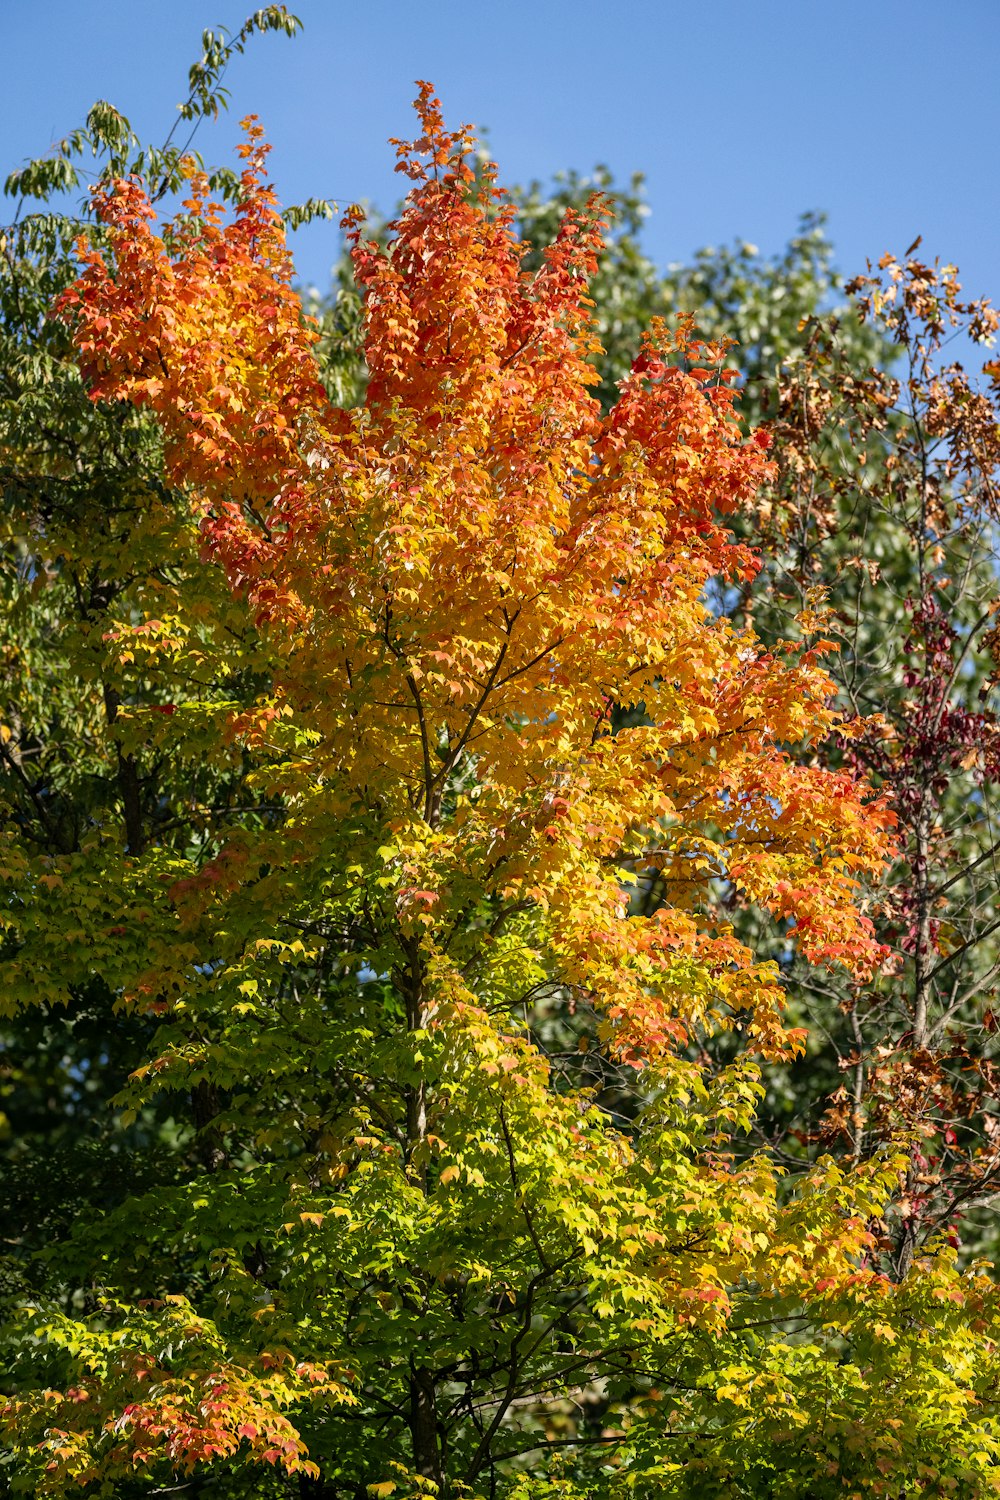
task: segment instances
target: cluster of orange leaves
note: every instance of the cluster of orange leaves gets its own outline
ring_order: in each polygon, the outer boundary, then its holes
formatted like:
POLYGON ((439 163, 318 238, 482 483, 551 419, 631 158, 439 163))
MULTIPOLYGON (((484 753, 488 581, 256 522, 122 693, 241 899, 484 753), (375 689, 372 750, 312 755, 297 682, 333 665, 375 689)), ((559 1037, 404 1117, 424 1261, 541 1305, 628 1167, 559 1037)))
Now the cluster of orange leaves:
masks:
POLYGON ((64 1390, 42 1389, 8 1400, 2 1412, 3 1425, 19 1433, 36 1431, 43 1460, 37 1494, 62 1494, 64 1485, 87 1487, 109 1472, 133 1474, 156 1469, 187 1474, 220 1458, 282 1467, 287 1473, 317 1474, 299 1434, 281 1408, 314 1397, 349 1402, 347 1389, 323 1367, 296 1360, 286 1348, 248 1355, 243 1363, 222 1356, 214 1333, 182 1297, 174 1296, 145 1305, 108 1336, 97 1335, 82 1353, 92 1372, 64 1390), (152 1328, 162 1333, 163 1353, 153 1349, 152 1328))

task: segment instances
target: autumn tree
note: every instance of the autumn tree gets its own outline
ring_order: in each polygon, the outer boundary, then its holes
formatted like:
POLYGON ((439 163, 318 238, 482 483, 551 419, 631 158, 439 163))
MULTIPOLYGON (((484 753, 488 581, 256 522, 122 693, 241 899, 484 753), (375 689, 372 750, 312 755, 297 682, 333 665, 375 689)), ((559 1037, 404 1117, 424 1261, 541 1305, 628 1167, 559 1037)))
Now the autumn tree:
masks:
POLYGON ((964 337, 966 357, 992 341, 998 318, 987 302, 963 299, 954 267, 923 264, 912 246, 908 259, 885 258, 850 288, 867 323, 893 342, 897 358, 887 368, 860 368, 846 357, 835 319, 813 320, 801 356, 785 370, 777 435, 781 471, 762 522, 786 564, 773 596, 792 609, 822 588, 829 627, 841 648, 833 668, 844 706, 857 717, 876 716, 843 756, 891 788, 900 828, 900 855, 875 911, 880 936, 893 954, 876 986, 815 985, 802 970, 793 983, 808 1012, 818 1019, 812 1060, 828 1082, 790 1123, 798 1138, 860 1155, 907 1136, 911 1165, 894 1211, 881 1228, 897 1274, 904 1271, 918 1246, 936 1233, 993 1247, 998 1168, 993 1004, 999 974, 995 916, 997 722, 995 718, 997 574, 997 365, 988 358, 980 376, 969 373, 955 355, 955 338, 964 337))
POLYGON ((594 399, 596 344, 588 287, 602 242, 601 204, 567 215, 534 268, 468 132, 449 133, 424 86, 418 140, 398 148, 413 188, 383 248, 347 218, 364 306, 366 399, 352 410, 331 401, 297 295, 257 127, 251 124, 230 217, 192 163, 184 208, 155 233, 156 182, 111 176, 95 195, 101 227, 57 310, 74 343, 110 476, 103 491, 42 444, 37 485, 8 507, 8 618, 25 622, 7 650, 4 1001, 20 1026, 63 1013, 116 1034, 117 1144, 143 1163, 141 1180, 109 1186, 105 1211, 56 1225, 41 1254, 18 1256, 6 1340, 13 1377, 4 1416, 13 1486, 33 1494, 150 1492, 190 1478, 244 1493, 796 1495, 995 1492, 996 1292, 979 1266, 960 1274, 946 1242, 926 1243, 895 1282, 878 1267, 878 1221, 910 1160, 888 1150, 781 1174, 770 1151, 749 1146, 762 1063, 796 1053, 778 964, 733 931, 728 892, 808 961, 865 982, 886 954, 859 900, 896 853, 893 810, 859 765, 870 726, 845 720, 808 609, 771 645, 716 607, 729 590, 748 600, 761 558, 732 532, 773 472, 765 441, 740 431, 724 349, 654 323, 610 412, 594 399), (600 1106, 583 1069, 593 1052, 632 1074, 637 1107, 627 1123, 600 1106), (550 1055, 543 1017, 575 1011, 593 1019, 575 1056, 550 1055), (51 721, 37 684, 59 682, 78 717, 51 721), (857 748, 857 764, 820 758, 832 735, 857 748), (114 463, 124 433, 142 464, 114 463))

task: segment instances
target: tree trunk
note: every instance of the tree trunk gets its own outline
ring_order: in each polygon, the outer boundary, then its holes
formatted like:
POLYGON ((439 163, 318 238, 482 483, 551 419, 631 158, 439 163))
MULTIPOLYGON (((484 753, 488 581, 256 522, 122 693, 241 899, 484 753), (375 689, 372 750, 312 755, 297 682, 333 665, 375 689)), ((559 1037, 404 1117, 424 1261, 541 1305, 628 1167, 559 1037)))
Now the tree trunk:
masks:
POLYGON ((424 1366, 411 1366, 412 1372, 410 1382, 410 1424, 415 1470, 423 1477, 433 1482, 441 1492, 443 1478, 437 1419, 435 1382, 432 1373, 424 1366))

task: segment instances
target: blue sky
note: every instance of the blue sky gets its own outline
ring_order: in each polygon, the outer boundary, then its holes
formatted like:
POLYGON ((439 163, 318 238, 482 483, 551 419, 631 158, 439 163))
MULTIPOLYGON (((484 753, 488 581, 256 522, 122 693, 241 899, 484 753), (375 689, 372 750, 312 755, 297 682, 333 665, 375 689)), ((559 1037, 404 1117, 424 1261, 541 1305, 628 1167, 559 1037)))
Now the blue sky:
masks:
MULTIPOLYGON (((283 202, 313 195, 392 206, 400 189, 386 137, 410 134, 415 78, 430 77, 441 94, 449 122, 486 125, 503 181, 516 182, 605 161, 622 177, 641 169, 648 178, 647 250, 659 264, 686 259, 698 246, 740 237, 770 252, 783 246, 803 210, 825 209, 845 274, 889 248, 900 253, 922 232, 925 252, 958 263, 967 292, 1000 297, 1000 204, 995 183, 1000 127, 1000 0, 690 0, 364 0, 302 0, 290 6, 306 24, 297 40, 272 35, 255 41, 230 72, 233 101, 230 119, 203 129, 196 142, 211 160, 226 159, 242 113, 258 112, 274 145, 272 171, 283 202)), ((254 0, 5 0, 0 23, 6 65, 0 127, 3 174, 80 122, 93 98, 107 97, 128 115, 142 136, 160 141, 170 127, 205 25, 239 26, 254 0)), ((337 243, 333 226, 318 226, 301 237, 295 254, 302 278, 324 286, 337 243)))

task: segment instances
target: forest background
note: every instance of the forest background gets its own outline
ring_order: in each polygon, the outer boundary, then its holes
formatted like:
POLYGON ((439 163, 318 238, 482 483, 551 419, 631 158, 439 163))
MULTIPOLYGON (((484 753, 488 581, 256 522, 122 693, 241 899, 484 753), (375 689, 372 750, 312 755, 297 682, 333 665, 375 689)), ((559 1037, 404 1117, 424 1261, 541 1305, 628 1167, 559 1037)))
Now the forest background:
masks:
MULTIPOLYGON (((965 1368, 940 1374, 935 1339, 960 1336, 905 1301, 873 1325, 890 1352, 909 1336, 910 1374, 888 1377, 870 1351, 851 1368, 864 1389, 840 1394, 839 1426, 815 1437, 807 1479, 815 1491, 823 1474, 841 1494, 847 1469, 859 1492, 888 1493, 925 1461, 927 1488, 950 1479, 970 1495, 989 1492, 997 1452, 991 1423, 995 1390, 988 1293, 978 1286, 977 1258, 997 1253, 994 1202, 1000 1175, 994 1003, 999 957, 994 889, 998 845, 993 789, 1000 774, 997 726, 991 706, 997 668, 997 363, 978 346, 990 343, 997 320, 979 296, 966 296, 948 262, 937 264, 908 224, 896 256, 854 279, 846 292, 823 221, 806 216, 784 246, 763 253, 747 239, 721 245, 659 270, 648 252, 646 201, 636 179, 617 181, 608 169, 511 190, 518 231, 539 247, 557 237, 566 207, 585 216, 592 187, 603 189, 615 217, 590 283, 603 352, 597 394, 606 410, 626 375, 650 320, 676 328, 690 312, 708 337, 738 340, 738 348, 717 356, 741 372, 742 414, 772 431, 776 467, 733 521, 738 541, 748 541, 764 561, 752 592, 746 576, 715 597, 713 609, 746 626, 752 617, 765 646, 800 631, 832 636, 838 652, 829 665, 840 708, 857 729, 827 742, 820 773, 890 785, 898 844, 887 878, 864 898, 882 949, 873 981, 858 950, 843 947, 841 969, 816 970, 792 954, 787 926, 775 929, 723 883, 705 892, 713 921, 728 920, 742 942, 781 971, 785 1027, 804 1043, 805 1054, 765 1040, 764 1096, 752 1121, 746 1107, 751 1094, 725 1026, 717 1034, 706 1024, 691 1057, 735 1095, 712 1105, 738 1127, 735 1154, 746 1165, 768 1161, 819 1192, 817 1166, 840 1172, 886 1171, 860 1219, 846 1186, 838 1211, 867 1247, 844 1249, 865 1272, 876 1265, 888 1285, 947 1300, 959 1292, 948 1274, 974 1278, 977 1312, 961 1319, 961 1333, 981 1337, 965 1368), (908 1448, 906 1434, 887 1439, 878 1406, 896 1380, 896 1397, 912 1401, 922 1446, 908 1448)), ((4 738, 6 812, 15 843, 32 857, 72 863, 87 826, 101 826, 102 806, 121 807, 130 853, 154 846, 191 857, 184 841, 195 827, 209 852, 217 835, 208 831, 219 810, 228 818, 233 788, 220 770, 220 806, 203 798, 177 817, 186 796, 182 780, 156 783, 170 759, 169 741, 127 728, 132 700, 105 682, 103 739, 91 740, 87 712, 74 700, 73 676, 94 640, 94 621, 121 607, 137 575, 115 576, 116 518, 127 516, 137 475, 156 491, 159 456, 144 428, 93 425, 81 404, 75 356, 44 312, 76 272, 69 226, 49 212, 32 219, 30 205, 65 206, 89 181, 97 163, 135 159, 135 142, 111 112, 88 117, 87 132, 14 181, 30 209, 6 236, 4 475, 8 548, 4 738), (111 529, 102 545, 87 509, 99 491, 111 529), (61 674, 66 700, 50 697, 61 674), (97 769, 110 752, 111 780, 97 769)), ((107 1380, 97 1411, 115 1409, 114 1382, 95 1350, 115 1323, 107 1308, 91 1308, 66 1283, 73 1241, 59 1268, 44 1271, 48 1246, 110 1208, 111 1219, 145 1178, 155 1205, 157 1183, 242 1172, 231 1146, 254 1111, 232 1099, 233 1054, 196 1077, 179 1115, 169 1081, 166 1092, 134 1086, 134 1109, 122 1092, 124 1076, 143 1077, 147 1034, 122 1011, 109 1036, 106 996, 38 957, 67 926, 58 896, 49 909, 35 886, 35 915, 11 921, 6 957, 17 1024, 4 1040, 9 1294, 68 1299, 62 1315, 98 1342, 44 1330, 53 1343, 107 1380)), ((708 1442, 678 1468, 657 1451, 649 1381, 617 1347, 597 1354, 567 1310, 568 1286, 549 1326, 561 1357, 573 1346, 594 1377, 570 1408, 559 1405, 556 1359, 532 1408, 522 1383, 542 1378, 508 1337, 504 1364, 497 1352, 504 1297, 487 1318, 500 1393, 471 1402, 479 1353, 466 1371, 470 1405, 466 1412, 454 1391, 453 1365, 414 1368, 404 1404, 369 1412, 371 1437, 392 1427, 394 1409, 409 1436, 394 1457, 402 1484, 520 1483, 518 1459, 541 1445, 584 1452, 604 1444, 631 1455, 626 1466, 547 1472, 538 1483, 612 1490, 626 1471, 640 1476, 633 1484, 699 1484, 703 1494, 795 1493, 804 1476, 776 1442, 787 1444, 788 1431, 768 1434, 742 1414, 761 1368, 695 1364, 694 1389, 709 1388, 736 1415, 707 1414, 676 1390, 677 1409, 708 1442), (444 1456, 460 1454, 466 1481, 449 1472, 444 1456), (443 1390, 454 1404, 448 1417, 440 1405, 443 1390)), ((530 1038, 569 1087, 585 1087, 625 1138, 640 1138, 652 1096, 626 1057, 595 1029, 580 991, 567 1011, 548 994, 524 1018, 530 1038)), ((373 1476, 360 1436, 359 1458, 337 1459, 336 1424, 313 1418, 310 1452, 328 1455, 317 1473, 303 1467, 296 1437, 269 1427, 264 1449, 256 1441, 267 1425, 259 1413, 303 1400, 293 1381, 244 1389, 214 1433, 192 1436, 176 1467, 232 1453, 233 1431, 250 1457, 281 1462, 303 1493, 348 1492, 373 1476)), ((378 345, 369 345, 368 369, 357 353, 362 339, 362 304, 347 261, 334 265, 334 290, 311 292, 306 303, 320 322, 319 363, 326 389, 339 404, 352 408, 363 397, 378 345)), ((34 1480, 44 1404, 36 1409, 30 1374, 13 1406, 18 1458, 12 1482, 48 1484, 54 1492, 81 1472, 96 1485, 127 1460, 102 1451, 84 1425, 63 1447, 43 1439, 59 1457, 34 1480)), ((815 1423, 785 1321, 788 1304, 767 1314, 783 1352, 780 1372, 768 1368, 804 1420, 815 1423)), ((957 190, 966 156, 950 147, 941 180, 969 211, 973 265, 991 231, 977 216, 979 198, 957 190)), ((535 1276, 544 1283, 552 1269, 525 1208, 529 1250, 542 1266, 519 1287, 514 1277, 509 1304, 536 1328, 535 1276)), ((330 232, 324 198, 332 184, 310 182, 302 194, 315 200, 291 221, 302 220, 304 262, 330 232)), ((276 1279, 249 1221, 239 1245, 240 1272, 271 1293, 295 1278, 276 1279)), ((671 876, 655 862, 641 871, 632 913, 647 918, 663 908, 671 876)), ((177 153, 185 146, 183 130, 163 157, 141 163, 167 205, 175 200, 177 153)), ((643 701, 619 697, 608 720, 623 745, 651 710, 643 701)), ((669 107, 656 117, 713 118, 718 112, 701 98, 669 107)), ((622 1293, 622 1263, 608 1250, 608 1317, 622 1293)), ((857 834, 857 870, 873 874, 876 847, 857 834)), ((249 810, 265 843, 275 810, 261 802, 249 810)), ((697 374, 698 349, 674 348, 675 368, 697 374)), ((13 1335, 26 1371, 38 1355, 34 1336, 13 1335)), ((821 905, 817 953, 837 958, 821 905)), ((829 1315, 839 1336, 863 1340, 843 1311, 829 1315)), ((214 100, 195 79, 191 124, 214 100)), ((921 161, 919 196, 899 203, 926 208, 927 158, 921 161)), ((236 1469, 233 1494, 267 1483, 236 1469)), ((234 81, 271 38, 234 60, 234 81)), ((437 1167, 440 1190, 469 1164, 437 1167)), ((223 47, 200 81, 214 92, 223 47)), ((212 1277, 195 1253, 190 1287, 212 1277)), ((698 204, 677 174, 673 201, 698 204)), ((192 1255, 190 1222, 180 1232, 178 1255, 192 1255)), ((10 866, 14 906, 22 899, 17 860, 10 866)), ((302 1106, 283 1094, 275 1103, 292 1117, 302 1106)), ((248 659, 255 673, 275 670, 265 656, 248 659)), ((531 1134, 510 1145, 510 1172, 531 1134)), ((808 778, 818 763, 806 750, 800 774, 808 778)), ((330 986, 323 959, 310 982, 330 986)), ((39 883, 51 895, 63 876, 51 874, 39 883)), ((323 1135, 333 1161, 347 1148, 323 1135)), ((707 197, 736 211, 718 186, 707 197)), ((747 1271, 729 1275, 734 1299, 747 1271)), ((219 192, 238 192, 236 181, 219 178, 219 192)), ((291 198, 279 158, 270 165, 291 198)), ((889 172, 896 187, 907 182, 907 169, 889 172)), ((308 1207, 298 1216, 307 1224, 323 1216, 308 1207)), ((783 919, 804 911, 778 902, 783 919)), ((854 183, 863 150, 850 154, 854 183)), ((191 1400, 190 1391, 174 1391, 170 1400, 191 1400)), ((226 156, 224 133, 212 161, 226 156)), ((757 904, 775 902, 762 885, 757 904)), ((124 671, 134 658, 121 656, 115 670, 124 671)))

